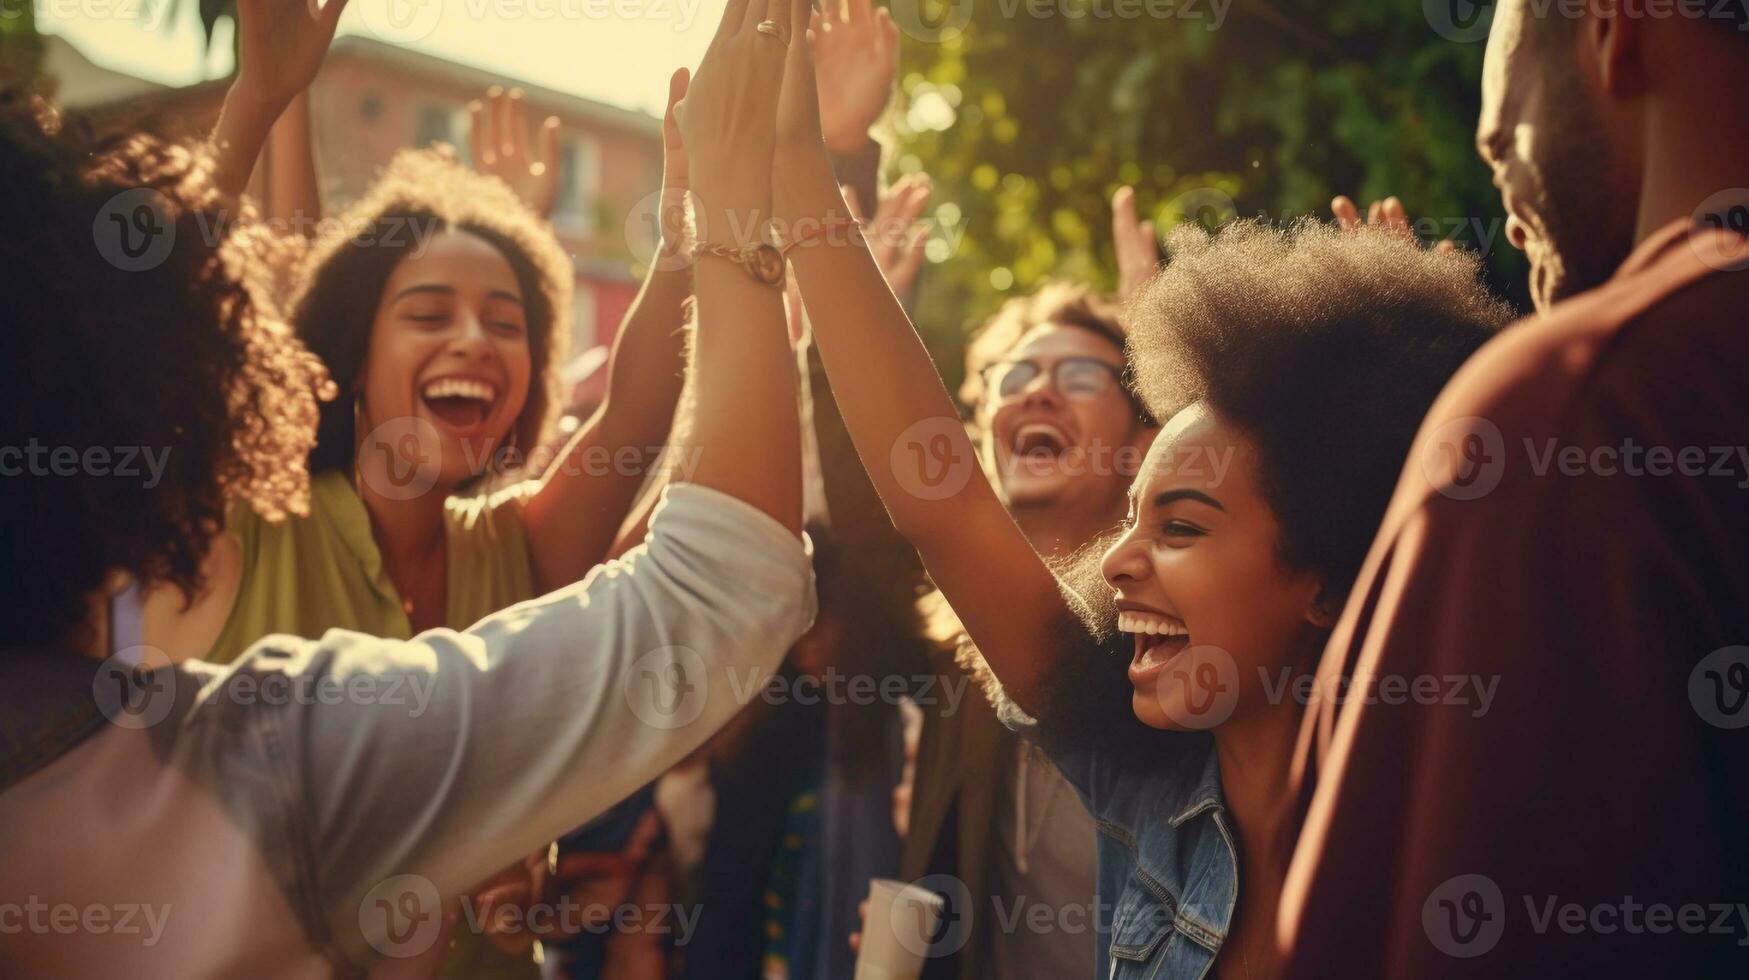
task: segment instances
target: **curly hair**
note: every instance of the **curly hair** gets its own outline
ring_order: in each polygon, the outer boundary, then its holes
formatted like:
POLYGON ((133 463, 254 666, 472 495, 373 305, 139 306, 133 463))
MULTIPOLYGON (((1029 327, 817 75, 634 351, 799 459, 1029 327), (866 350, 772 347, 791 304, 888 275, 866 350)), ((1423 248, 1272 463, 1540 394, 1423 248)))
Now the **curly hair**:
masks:
POLYGON ((0 535, 5 552, 0 588, 9 609, 8 646, 89 643, 89 600, 121 571, 146 585, 169 581, 191 597, 201 585, 201 567, 230 500, 241 500, 271 519, 307 511, 309 484, 303 463, 314 441, 318 399, 328 391, 327 374, 258 297, 241 235, 252 216, 233 212, 212 186, 208 153, 137 134, 97 140, 83 121, 64 124, 46 102, 18 90, 0 91, 0 151, 9 178, 0 185, 0 207, 14 229, 0 238, 0 259, 11 276, 0 326, 0 363, 15 365, 0 397, 0 535))
POLYGON ((1511 307, 1490 295, 1478 280, 1479 260, 1471 254, 1425 250, 1406 237, 1376 230, 1349 232, 1310 219, 1279 229, 1253 220, 1233 223, 1213 237, 1198 228, 1182 228, 1168 240, 1169 262, 1127 305, 1131 357, 1141 396, 1162 420, 1198 401, 1247 433, 1259 451, 1260 487, 1281 525, 1280 555, 1286 567, 1318 574, 1326 604, 1339 605, 1355 578, 1385 510, 1423 416, 1456 369, 1512 316, 1511 307))
POLYGON ((528 452, 541 444, 560 400, 556 367, 563 362, 564 324, 569 324, 573 277, 571 262, 549 229, 502 181, 473 173, 441 149, 400 151, 363 197, 338 217, 341 234, 322 235, 305 258, 291 299, 293 324, 301 341, 323 360, 339 389, 339 397, 323 406, 316 445, 308 460, 311 472, 351 468, 356 444, 354 408, 380 297, 397 264, 442 230, 464 231, 488 242, 510 262, 524 298, 534 383, 513 427, 513 444, 528 452))

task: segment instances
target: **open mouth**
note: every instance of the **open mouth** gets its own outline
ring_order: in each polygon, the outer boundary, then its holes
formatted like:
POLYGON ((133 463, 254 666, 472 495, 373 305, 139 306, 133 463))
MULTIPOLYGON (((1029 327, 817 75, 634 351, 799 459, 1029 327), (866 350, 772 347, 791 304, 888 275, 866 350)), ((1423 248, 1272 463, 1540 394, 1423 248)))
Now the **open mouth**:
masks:
POLYGON ((1135 643, 1133 659, 1129 671, 1132 683, 1139 685, 1151 681, 1178 655, 1190 646, 1190 637, 1187 627, 1176 619, 1158 613, 1129 610, 1119 612, 1118 628, 1121 632, 1133 634, 1135 643))
POLYGON ((1042 463, 1053 464, 1067 452, 1071 443, 1065 431, 1059 427, 1048 423, 1034 422, 1018 426, 1011 443, 1014 458, 1034 465, 1042 463))
POLYGON ((487 382, 471 378, 449 377, 429 381, 422 388, 420 394, 424 403, 436 418, 453 429, 466 431, 478 427, 489 418, 498 398, 498 388, 487 382))

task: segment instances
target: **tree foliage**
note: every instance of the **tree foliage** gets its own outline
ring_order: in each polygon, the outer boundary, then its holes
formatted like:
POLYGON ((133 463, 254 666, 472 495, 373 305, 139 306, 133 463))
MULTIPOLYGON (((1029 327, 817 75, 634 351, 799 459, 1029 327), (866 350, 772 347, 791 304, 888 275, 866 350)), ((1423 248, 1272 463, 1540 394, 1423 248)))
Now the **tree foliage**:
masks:
POLYGON ((940 226, 919 303, 919 317, 947 368, 957 363, 958 335, 1008 296, 1059 274, 1112 287, 1115 271, 1109 224, 1109 198, 1121 183, 1135 184, 1143 216, 1152 216, 1162 232, 1186 217, 1211 223, 1235 213, 1284 220, 1307 214, 1327 217, 1330 198, 1344 192, 1362 202, 1397 194, 1428 240, 1449 237, 1488 254, 1490 285, 1524 307, 1523 260, 1506 242, 1500 200, 1473 148, 1483 43, 1448 39, 1431 26, 1436 6, 1453 0, 1278 0, 1232 0, 1225 12, 1211 0, 961 0, 893 0, 892 14, 904 29, 900 104, 892 122, 901 148, 896 167, 929 172, 936 186, 932 206, 940 226))

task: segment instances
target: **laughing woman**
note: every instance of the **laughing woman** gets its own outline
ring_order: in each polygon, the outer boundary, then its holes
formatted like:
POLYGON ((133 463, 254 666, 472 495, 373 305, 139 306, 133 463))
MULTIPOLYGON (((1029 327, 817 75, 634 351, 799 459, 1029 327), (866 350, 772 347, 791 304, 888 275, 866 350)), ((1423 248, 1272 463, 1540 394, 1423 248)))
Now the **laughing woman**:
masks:
MULTIPOLYGON (((1214 237, 1178 235, 1171 264, 1131 299, 1131 357, 1145 403, 1164 424, 1130 490, 1130 517, 1091 584, 1066 589, 1033 549, 974 460, 975 452, 925 349, 857 236, 817 234, 844 221, 845 207, 825 165, 807 85, 787 76, 774 186, 778 223, 796 231, 788 254, 846 423, 897 528, 911 540, 1010 700, 1098 820, 1099 908, 1108 908, 1095 977, 1267 976, 1275 905, 1296 826, 1287 777, 1302 706, 1292 696, 1312 668, 1376 529, 1419 421, 1450 374, 1509 314, 1477 284, 1475 260, 1428 251, 1390 232, 1306 224, 1286 231, 1243 222, 1214 237), (1115 657, 1082 622, 1095 607, 1122 611, 1096 620, 1134 634, 1115 657)), ((811 71, 804 48, 789 52, 792 76, 811 71)))

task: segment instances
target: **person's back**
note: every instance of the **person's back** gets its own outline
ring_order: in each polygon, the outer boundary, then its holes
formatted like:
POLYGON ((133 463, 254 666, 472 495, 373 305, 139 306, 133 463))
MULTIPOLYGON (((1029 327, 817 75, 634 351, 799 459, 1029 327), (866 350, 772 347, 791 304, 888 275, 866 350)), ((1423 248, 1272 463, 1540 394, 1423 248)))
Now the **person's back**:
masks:
POLYGON ((1749 795, 1749 451, 1745 451, 1749 243, 1734 231, 1749 205, 1749 183, 1745 133, 1749 49, 1731 25, 1606 8, 1543 17, 1523 2, 1502 4, 1493 24, 1478 141, 1505 193, 1511 239, 1531 255, 1533 292, 1548 315, 1512 328, 1462 369, 1423 423, 1387 518, 1321 665, 1318 691, 1382 692, 1430 682, 1493 692, 1482 701, 1330 698, 1308 713, 1295 765, 1309 809, 1279 909, 1287 976, 1740 975, 1749 957, 1749 839, 1740 828, 1749 795))
POLYGON ((1371 773, 1361 784, 1320 786, 1300 848, 1316 848, 1317 863, 1299 867, 1297 954, 1314 974, 1337 962, 1365 973, 1425 975, 1484 966, 1524 971, 1646 963, 1703 965, 1743 953, 1738 901, 1749 891, 1749 859, 1738 822, 1749 809, 1748 705, 1749 631, 1749 464, 1740 445, 1749 423, 1742 378, 1749 375, 1748 278, 1706 266, 1682 227, 1650 239, 1610 284, 1556 308, 1546 320, 1509 331, 1466 366, 1429 415, 1371 559, 1371 591, 1357 592, 1321 666, 1319 690, 1375 690, 1393 677, 1463 679, 1493 693, 1491 701, 1343 705, 1342 734, 1331 711, 1301 741, 1314 777, 1327 751, 1340 746, 1340 773, 1371 773), (1341 920, 1385 923, 1386 942, 1357 950, 1341 920), (1381 602, 1394 603, 1388 639, 1363 647, 1381 602), (1439 603, 1394 604, 1403 594, 1438 593, 1439 603), (1430 781, 1381 777, 1409 770, 1430 781))

